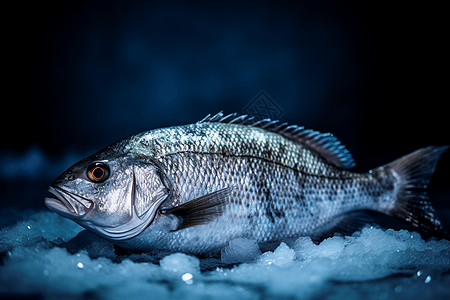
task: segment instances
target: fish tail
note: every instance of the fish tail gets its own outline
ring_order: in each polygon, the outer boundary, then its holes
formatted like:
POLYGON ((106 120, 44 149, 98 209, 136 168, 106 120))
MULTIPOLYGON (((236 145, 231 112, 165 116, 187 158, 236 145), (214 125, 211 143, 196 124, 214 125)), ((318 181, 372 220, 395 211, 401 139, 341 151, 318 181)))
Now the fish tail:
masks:
POLYGON ((396 160, 386 165, 380 167, 374 170, 374 175, 380 179, 385 178, 394 178, 393 190, 394 194, 388 201, 380 201, 380 211, 388 215, 399 218, 415 227, 419 228, 439 238, 445 238, 450 239, 450 235, 445 231, 428 197, 426 190, 439 159, 450 146, 430 146, 415 151, 396 160))

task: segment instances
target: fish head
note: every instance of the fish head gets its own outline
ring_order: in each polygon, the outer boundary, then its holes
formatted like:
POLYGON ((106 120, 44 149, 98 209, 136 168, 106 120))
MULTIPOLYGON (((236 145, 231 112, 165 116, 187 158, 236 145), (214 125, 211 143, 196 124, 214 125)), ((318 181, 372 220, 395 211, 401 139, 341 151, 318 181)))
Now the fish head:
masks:
POLYGON ((168 197, 169 193, 162 179, 163 174, 155 164, 141 161, 126 155, 112 158, 99 155, 93 155, 73 165, 58 177, 50 186, 48 190, 56 197, 47 197, 44 202, 49 209, 76 222, 82 226, 113 241, 128 239, 140 234, 153 220, 161 204, 168 197))

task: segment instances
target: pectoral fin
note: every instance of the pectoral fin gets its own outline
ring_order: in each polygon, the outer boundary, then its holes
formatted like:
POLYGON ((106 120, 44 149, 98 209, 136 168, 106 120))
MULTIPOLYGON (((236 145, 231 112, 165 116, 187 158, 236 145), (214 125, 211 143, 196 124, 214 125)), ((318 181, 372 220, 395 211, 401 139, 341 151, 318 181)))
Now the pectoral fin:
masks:
POLYGON ((228 187, 202 196, 175 207, 167 209, 162 208, 161 212, 165 214, 172 214, 178 217, 181 221, 176 230, 180 230, 194 226, 206 224, 223 213, 225 205, 230 202, 229 201, 232 189, 231 187, 228 187))

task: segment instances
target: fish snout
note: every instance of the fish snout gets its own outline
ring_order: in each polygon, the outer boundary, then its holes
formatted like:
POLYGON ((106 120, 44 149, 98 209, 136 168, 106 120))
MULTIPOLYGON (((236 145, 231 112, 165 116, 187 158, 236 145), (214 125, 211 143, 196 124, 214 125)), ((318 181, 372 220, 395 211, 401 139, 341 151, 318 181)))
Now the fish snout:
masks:
POLYGON ((62 174, 57 177, 52 184, 52 186, 65 183, 65 182, 74 180, 75 179, 78 177, 75 173, 69 171, 62 174))

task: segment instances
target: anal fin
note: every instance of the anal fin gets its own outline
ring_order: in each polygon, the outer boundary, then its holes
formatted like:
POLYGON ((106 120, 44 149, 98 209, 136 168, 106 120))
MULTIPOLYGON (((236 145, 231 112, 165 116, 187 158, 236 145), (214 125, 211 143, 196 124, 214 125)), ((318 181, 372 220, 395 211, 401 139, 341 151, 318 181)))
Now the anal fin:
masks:
POLYGON ((232 190, 231 186, 223 189, 207 194, 170 209, 162 209, 162 213, 167 214, 172 214, 180 218, 181 221, 175 231, 187 228, 194 226, 206 224, 219 216, 223 213, 225 205, 229 203, 229 199, 232 190))
POLYGON ((315 243, 319 243, 326 238, 334 236, 337 233, 344 236, 349 236, 355 232, 362 229, 365 225, 373 223, 373 219, 369 211, 362 210, 346 213, 335 217, 332 221, 320 228, 320 233, 310 237, 315 243))

